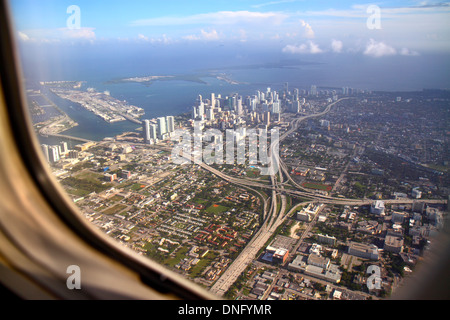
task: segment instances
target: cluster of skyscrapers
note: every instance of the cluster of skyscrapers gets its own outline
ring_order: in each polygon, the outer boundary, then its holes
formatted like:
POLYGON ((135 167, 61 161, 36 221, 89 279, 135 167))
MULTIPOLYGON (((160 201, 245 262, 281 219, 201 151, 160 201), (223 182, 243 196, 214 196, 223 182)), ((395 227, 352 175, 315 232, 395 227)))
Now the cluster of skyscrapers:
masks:
POLYGON ((236 128, 243 124, 242 122, 268 126, 272 121, 276 122, 280 120, 280 115, 284 107, 288 111, 297 113, 301 111, 306 102, 305 98, 300 98, 300 92, 297 88, 292 92, 289 91, 286 83, 285 90, 280 92, 273 90, 269 87, 264 91, 256 91, 254 95, 243 97, 239 94, 235 94, 224 97, 212 93, 210 99, 204 99, 200 94, 197 98, 195 104, 192 108, 192 119, 196 121, 204 121, 209 122, 212 127, 217 127, 221 129, 232 128, 236 128))
POLYGON ((160 140, 164 140, 168 139, 175 130, 175 121, 173 116, 168 116, 166 117, 160 117, 156 119, 156 123, 154 120, 143 120, 143 135, 145 143, 153 144, 160 140))
POLYGON ((44 156, 47 161, 48 162, 53 164, 59 161, 62 157, 66 157, 66 156, 75 158, 78 157, 77 152, 73 150, 69 150, 67 142, 61 142, 60 144, 56 145, 52 145, 42 144, 41 147, 43 151, 44 156), (72 153, 76 153, 77 154, 70 154, 72 153))
POLYGON ((270 89, 272 88, 267 88, 267 92, 257 91, 255 95, 244 98, 238 94, 234 94, 223 98, 219 94, 217 98, 213 92, 210 99, 203 100, 203 96, 199 95, 192 109, 192 118, 195 120, 215 120, 215 113, 223 111, 229 111, 238 116, 242 115, 246 112, 255 112, 260 110, 262 112, 281 113, 281 103, 279 93, 270 89))
MULTIPOLYGON (((242 96, 237 93, 224 97, 219 94, 211 93, 210 97, 206 98, 199 94, 192 108, 192 120, 198 121, 211 127, 224 130, 230 128, 236 129, 248 125, 268 127, 273 122, 280 121, 282 110, 283 109, 289 112, 298 113, 304 112, 307 105, 306 98, 307 96, 311 97, 318 96, 319 92, 316 85, 312 85, 310 90, 304 90, 294 89, 290 91, 286 82, 284 90, 278 91, 272 90, 270 87, 265 90, 257 90, 254 95, 242 96)), ((169 139, 175 130, 174 116, 162 117, 152 120, 143 120, 143 135, 145 142, 151 144, 163 140, 169 139)), ((349 92, 348 88, 344 88, 345 92, 349 92)))

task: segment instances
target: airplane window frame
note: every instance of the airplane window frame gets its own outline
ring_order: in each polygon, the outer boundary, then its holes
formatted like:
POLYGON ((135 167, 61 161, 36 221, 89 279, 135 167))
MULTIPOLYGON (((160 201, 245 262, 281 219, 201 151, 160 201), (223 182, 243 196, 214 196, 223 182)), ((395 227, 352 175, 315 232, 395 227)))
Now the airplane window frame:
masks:
MULTIPOLYGON (((64 192, 47 167, 39 149, 39 144, 31 125, 31 119, 26 107, 23 84, 20 76, 21 72, 20 64, 17 54, 17 49, 8 1, 2 0, 0 4, 0 32, 1 36, 0 63, 0 79, 6 107, 7 119, 12 135, 15 139, 14 143, 29 174, 41 194, 52 208, 55 215, 78 236, 81 241, 86 243, 101 254, 113 259, 139 276, 141 282, 171 299, 204 300, 216 300, 217 298, 202 288, 188 280, 165 269, 155 262, 139 256, 130 249, 121 247, 118 243, 114 243, 105 235, 89 224, 64 192)), ((143 296, 142 299, 151 298, 143 296)))

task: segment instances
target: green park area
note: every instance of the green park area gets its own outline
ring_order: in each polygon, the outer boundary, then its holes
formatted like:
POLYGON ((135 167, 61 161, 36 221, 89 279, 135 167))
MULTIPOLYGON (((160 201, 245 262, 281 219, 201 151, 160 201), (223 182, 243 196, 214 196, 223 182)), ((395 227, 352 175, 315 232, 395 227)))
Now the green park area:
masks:
POLYGON ((306 182, 302 184, 303 187, 311 189, 321 190, 326 191, 330 191, 332 190, 332 186, 319 183, 310 182, 306 182))
POLYGON ((127 205, 121 204, 117 204, 114 206, 109 208, 102 212, 105 214, 112 215, 116 214, 120 212, 126 208, 127 208, 127 205))
POLYGON ((112 184, 108 183, 104 183, 99 177, 94 174, 83 174, 76 177, 69 177, 62 180, 61 182, 66 188, 69 193, 80 196, 85 196, 93 192, 99 193, 112 187, 112 184))
POLYGON ((229 209, 228 207, 216 204, 213 204, 205 210, 207 211, 205 212, 210 213, 215 213, 213 214, 222 213, 228 211, 229 209))

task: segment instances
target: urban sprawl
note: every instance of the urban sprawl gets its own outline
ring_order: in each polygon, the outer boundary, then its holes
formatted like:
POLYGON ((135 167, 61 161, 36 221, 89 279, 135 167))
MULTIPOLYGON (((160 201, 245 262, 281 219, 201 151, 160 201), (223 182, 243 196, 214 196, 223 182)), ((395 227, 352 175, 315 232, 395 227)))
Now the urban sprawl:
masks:
MULTIPOLYGON (((250 300, 345 299, 377 299, 389 297, 411 276, 442 227, 446 216, 449 190, 449 135, 448 128, 449 92, 428 90, 406 93, 372 92, 348 88, 330 89, 313 86, 307 90, 292 89, 286 84, 278 91, 266 88, 250 96, 212 94, 208 97, 197 96, 190 114, 144 119, 143 110, 93 90, 83 91, 79 82, 40 83, 60 96, 80 104, 106 121, 132 121, 141 123, 140 129, 99 141, 82 141, 70 148, 67 141, 56 145, 42 145, 44 154, 58 180, 89 221, 122 244, 207 288, 217 295, 230 299, 250 300), (272 158, 280 169, 270 175, 262 174, 262 164, 248 163, 250 147, 245 148, 246 163, 222 163, 188 162, 182 165, 172 162, 172 151, 182 138, 173 135, 178 129, 193 134, 195 125, 202 127, 202 147, 218 151, 227 142, 206 136, 207 129, 232 130, 236 144, 247 139, 249 130, 255 129, 259 136, 275 129, 279 131, 279 141, 268 141, 267 148, 278 152, 272 158)), ((41 135, 64 137, 64 131, 76 124, 38 89, 28 91, 32 116, 39 117, 34 126, 41 135)))

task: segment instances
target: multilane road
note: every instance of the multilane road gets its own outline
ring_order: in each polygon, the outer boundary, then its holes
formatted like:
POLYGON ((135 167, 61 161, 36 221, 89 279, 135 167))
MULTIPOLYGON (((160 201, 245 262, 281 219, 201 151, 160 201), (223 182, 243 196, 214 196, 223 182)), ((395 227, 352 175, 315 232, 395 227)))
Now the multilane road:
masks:
MULTIPOLYGON (((264 199, 264 203, 263 222, 260 228, 239 255, 215 283, 211 288, 211 292, 219 296, 223 296, 239 276, 256 257, 257 254, 287 217, 292 215, 295 211, 297 206, 285 213, 287 204, 286 195, 310 199, 303 203, 318 202, 326 204, 349 205, 369 205, 374 201, 367 199, 353 199, 333 197, 315 193, 308 190, 299 185, 293 180, 288 171, 286 166, 279 157, 279 143, 296 131, 300 123, 308 119, 320 117, 328 113, 335 104, 350 98, 342 98, 328 105, 322 112, 300 117, 293 120, 290 124, 290 128, 280 136, 278 140, 272 140, 269 148, 270 168, 270 184, 261 183, 252 179, 245 179, 232 177, 216 169, 197 159, 193 156, 187 157, 188 161, 189 160, 222 179, 235 185, 250 189, 259 188, 271 191, 272 195, 270 200, 264 199), (285 183, 292 183, 289 186, 285 183), (279 198, 281 203, 278 205, 279 198)), ((418 201, 430 203, 446 203, 446 200, 410 200, 412 199, 398 200, 388 199, 383 201, 388 204, 403 204, 412 203, 418 201)), ((153 145, 153 147, 170 152, 171 148, 153 145)), ((186 157, 186 155, 180 155, 186 157)))
MULTIPOLYGON (((265 213, 265 219, 262 226, 249 243, 229 267, 215 283, 210 291, 220 296, 224 295, 230 287, 251 262, 255 259, 257 254, 264 246, 277 229, 284 221, 296 208, 292 208, 286 215, 286 196, 284 193, 287 191, 283 184, 283 172, 289 180, 292 180, 286 167, 279 158, 279 144, 291 134, 297 130, 299 123, 310 118, 319 117, 328 113, 335 104, 348 98, 343 98, 328 105, 323 112, 297 118, 291 122, 290 127, 284 134, 279 137, 279 140, 272 140, 269 150, 269 154, 271 169, 271 186, 265 185, 263 187, 272 189, 271 208, 269 214, 265 213), (281 200, 280 209, 277 204, 279 196, 281 200)), ((299 191, 302 195, 311 197, 311 193, 306 191, 299 191)), ((237 181, 233 177, 231 182, 234 181, 242 185, 245 181, 237 181)))
MULTIPOLYGON (((256 257, 257 254, 287 217, 292 215, 295 211, 297 206, 293 208, 286 214, 286 198, 285 194, 311 199, 311 202, 318 202, 330 204, 351 205, 362 205, 371 204, 372 200, 364 200, 340 198, 318 195, 307 190, 296 183, 291 177, 286 166, 279 157, 278 148, 281 141, 297 130, 299 123, 310 118, 320 117, 328 113, 334 105, 349 98, 342 98, 328 105, 323 112, 297 118, 291 122, 290 129, 281 136, 278 141, 271 141, 269 156, 272 165, 271 186, 253 181, 231 177, 213 168, 204 164, 199 164, 205 169, 231 183, 245 187, 257 187, 272 190, 271 207, 269 212, 264 212, 264 222, 259 230, 248 244, 234 261, 215 283, 211 289, 211 292, 219 296, 223 296, 239 276, 256 257), (300 190, 289 189, 284 186, 283 181, 283 173, 294 186, 300 190), (279 212, 277 207, 278 196, 281 198, 281 206, 279 212), (277 175, 279 175, 279 182, 277 176, 277 175)), ((387 203, 411 203, 417 200, 390 200, 383 200, 387 203)), ((423 200, 429 203, 443 203, 446 201, 438 200, 423 200)))

